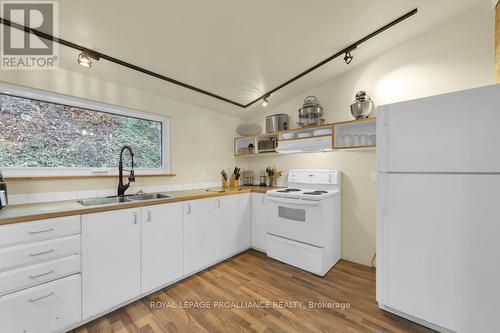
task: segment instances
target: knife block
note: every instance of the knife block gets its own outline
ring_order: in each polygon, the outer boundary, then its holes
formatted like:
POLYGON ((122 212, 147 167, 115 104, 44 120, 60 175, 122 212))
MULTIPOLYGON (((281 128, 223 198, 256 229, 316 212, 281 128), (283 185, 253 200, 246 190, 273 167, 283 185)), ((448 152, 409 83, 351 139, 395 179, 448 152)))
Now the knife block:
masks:
POLYGON ((234 188, 238 188, 240 187, 240 183, 239 179, 237 180, 234 175, 232 175, 229 182, 229 187, 234 188))
POLYGON ((223 178, 221 180, 221 186, 223 189, 227 189, 229 187, 228 182, 228 180, 223 178))

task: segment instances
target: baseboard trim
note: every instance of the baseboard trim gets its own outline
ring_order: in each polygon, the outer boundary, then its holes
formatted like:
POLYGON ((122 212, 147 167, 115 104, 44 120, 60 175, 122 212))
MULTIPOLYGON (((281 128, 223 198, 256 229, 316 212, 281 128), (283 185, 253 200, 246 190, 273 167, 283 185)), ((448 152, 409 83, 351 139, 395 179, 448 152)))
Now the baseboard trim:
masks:
POLYGON ((387 306, 380 303, 378 303, 380 309, 391 313, 411 321, 439 332, 442 333, 458 333, 456 332, 448 329, 437 325, 418 318, 412 316, 403 312, 399 311, 387 306))

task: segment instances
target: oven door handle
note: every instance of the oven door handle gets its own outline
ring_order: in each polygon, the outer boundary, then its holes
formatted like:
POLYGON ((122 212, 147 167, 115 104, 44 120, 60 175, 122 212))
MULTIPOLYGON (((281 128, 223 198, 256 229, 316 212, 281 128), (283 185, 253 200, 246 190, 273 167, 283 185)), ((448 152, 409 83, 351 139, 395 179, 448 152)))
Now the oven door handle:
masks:
POLYGON ((281 203, 291 204, 298 205, 315 206, 319 205, 319 201, 304 200, 298 199, 292 199, 277 197, 268 196, 267 199, 270 201, 281 203))

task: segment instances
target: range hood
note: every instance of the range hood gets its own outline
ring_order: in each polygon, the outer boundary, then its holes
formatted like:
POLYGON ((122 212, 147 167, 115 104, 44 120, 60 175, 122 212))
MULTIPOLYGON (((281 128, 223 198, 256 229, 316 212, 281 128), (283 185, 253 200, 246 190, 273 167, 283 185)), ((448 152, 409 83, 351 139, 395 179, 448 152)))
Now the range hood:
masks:
POLYGON ((330 151, 333 149, 332 144, 332 136, 325 136, 323 137, 318 137, 304 138, 292 140, 279 141, 277 146, 276 151, 281 154, 301 153, 308 152, 315 152, 330 151))

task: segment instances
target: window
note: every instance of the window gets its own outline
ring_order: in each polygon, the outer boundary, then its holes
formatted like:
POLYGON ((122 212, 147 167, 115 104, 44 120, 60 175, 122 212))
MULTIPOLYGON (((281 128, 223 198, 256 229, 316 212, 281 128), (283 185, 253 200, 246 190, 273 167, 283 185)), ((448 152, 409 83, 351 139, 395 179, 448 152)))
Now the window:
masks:
MULTIPOLYGON (((0 169, 6 170, 7 175, 33 173, 41 171, 45 173, 65 171, 74 174, 83 174, 93 172, 104 172, 117 169, 120 150, 125 145, 131 146, 134 153, 134 164, 136 169, 169 171, 167 142, 168 118, 148 114, 75 98, 11 86, 7 89, 2 85, 0 89, 0 169)), ((128 152, 123 155, 128 159, 128 152)))

